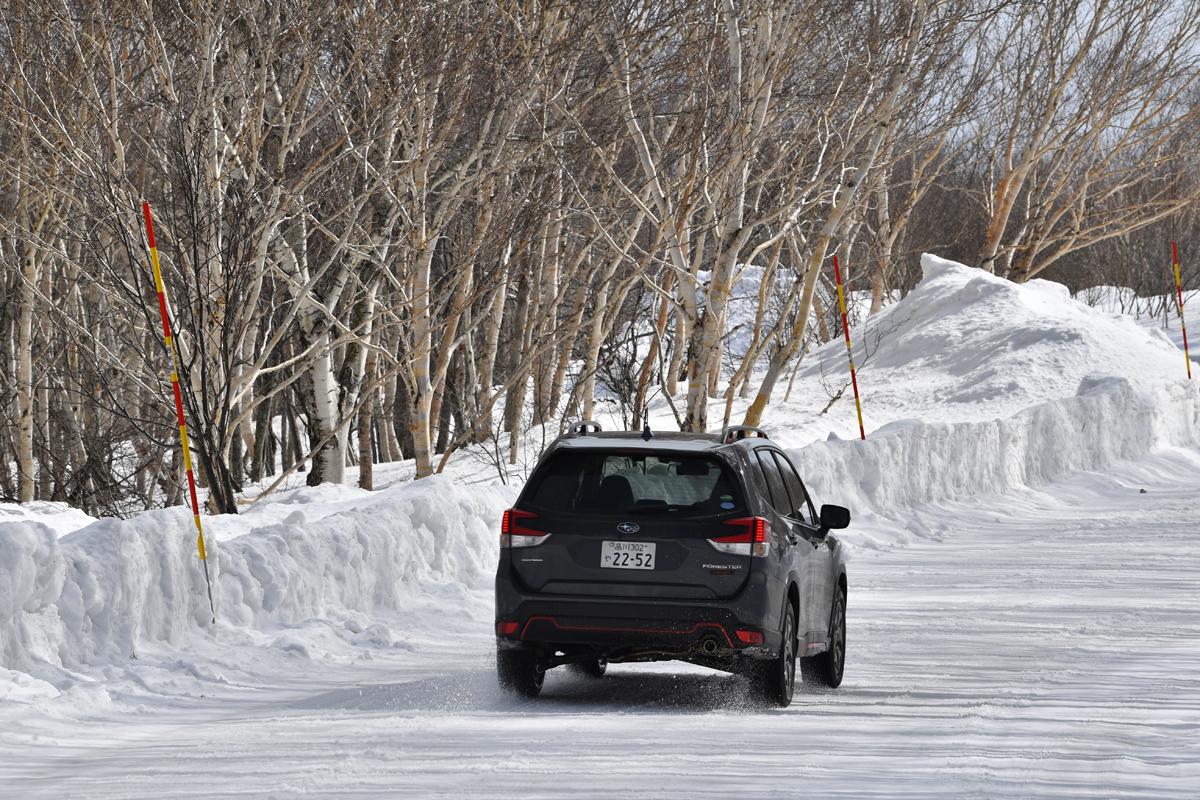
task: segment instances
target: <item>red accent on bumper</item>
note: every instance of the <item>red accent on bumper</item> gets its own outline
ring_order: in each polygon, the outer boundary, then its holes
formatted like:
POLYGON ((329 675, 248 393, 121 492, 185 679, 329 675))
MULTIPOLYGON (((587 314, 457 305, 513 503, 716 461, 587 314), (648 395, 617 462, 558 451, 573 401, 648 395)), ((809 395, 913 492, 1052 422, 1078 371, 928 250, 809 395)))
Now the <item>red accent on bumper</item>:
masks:
POLYGON ((575 632, 625 633, 642 634, 658 634, 682 636, 691 636, 703 629, 714 629, 724 638, 728 646, 732 648, 734 644, 725 628, 718 623, 710 622, 695 623, 691 628, 686 630, 657 628, 562 625, 553 616, 537 615, 529 618, 522 629, 520 637, 523 641, 530 625, 536 621, 543 621, 549 623, 559 630, 575 632))

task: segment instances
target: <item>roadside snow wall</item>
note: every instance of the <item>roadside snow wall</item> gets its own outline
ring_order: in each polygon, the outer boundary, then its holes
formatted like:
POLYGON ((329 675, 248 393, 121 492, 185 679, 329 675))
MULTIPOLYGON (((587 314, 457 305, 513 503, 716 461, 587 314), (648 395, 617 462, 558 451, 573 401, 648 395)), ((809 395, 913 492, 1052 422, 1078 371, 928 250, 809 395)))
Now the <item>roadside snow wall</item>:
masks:
POLYGON ((870 433, 866 441, 833 439, 791 451, 815 498, 886 517, 924 505, 1044 485, 1079 471, 1104 469, 1121 460, 1134 459, 1163 446, 1200 446, 1200 382, 1162 383, 1148 390, 1135 390, 1125 378, 1093 377, 1083 379, 1074 397, 1042 403, 1006 418, 983 422, 943 423, 897 421, 870 433))
MULTIPOLYGON (((855 513, 894 519, 928 504, 1041 485, 1081 470, 1097 470, 1165 446, 1200 446, 1200 383, 1171 383, 1145 393, 1119 378, 1088 378, 1074 397, 1042 404, 1005 419, 975 423, 896 422, 872 433, 867 442, 835 439, 792 451, 817 499, 848 505, 855 513)), ((256 628, 404 609, 440 585, 478 586, 494 569, 499 518, 513 496, 511 488, 462 485, 437 477, 379 492, 363 507, 310 522, 299 515, 225 542, 210 542, 214 592, 222 625, 256 628)), ((184 508, 147 512, 129 520, 103 520, 58 540, 52 530, 36 522, 0 523, 0 667, 39 672, 38 665, 71 670, 126 661, 146 645, 186 646, 188 637, 207 628, 208 613, 203 574, 195 554, 192 521, 184 508)), ((871 534, 856 539, 852 529, 848 541, 872 547, 871 534)))
MULTIPOLYGON (((440 476, 379 492, 363 508, 309 522, 302 515, 225 542, 209 541, 209 560, 220 624, 257 628, 400 609, 438 585, 476 585, 494 570, 500 518, 513 493, 503 487, 459 486, 440 476)), ((105 519, 58 540, 50 528, 35 522, 0 523, 0 666, 28 672, 38 664, 69 669, 124 662, 146 645, 183 646, 194 632, 208 627, 209 613, 202 567, 196 555, 194 523, 184 508, 146 512, 128 520, 105 519)))
MULTIPOLYGON (((1151 380, 1178 367, 1179 356, 1163 338, 1069 300, 1063 288, 1042 282, 1023 287, 927 256, 925 281, 888 313, 901 319, 872 362, 881 386, 908 386, 891 407, 919 412, 926 421, 894 421, 871 432, 868 440, 824 440, 793 451, 816 498, 849 506, 859 521, 845 539, 868 548, 896 542, 923 506, 1046 484, 1080 470, 1099 470, 1165 446, 1200 447, 1200 383, 1151 380)), ((307 495, 283 521, 256 527, 253 513, 235 520, 249 532, 223 541, 209 539, 214 591, 221 626, 257 630, 321 620, 354 624, 356 615, 380 615, 425 602, 441 588, 484 586, 494 567, 500 515, 513 498, 512 488, 463 485, 438 477, 347 500, 344 507, 320 519, 305 519, 307 495)), ((129 520, 101 520, 63 538, 35 520, 0 523, 0 666, 55 678, 54 672, 121 663, 148 647, 186 648, 192 635, 208 636, 208 607, 189 514, 180 508, 147 512, 129 520)))

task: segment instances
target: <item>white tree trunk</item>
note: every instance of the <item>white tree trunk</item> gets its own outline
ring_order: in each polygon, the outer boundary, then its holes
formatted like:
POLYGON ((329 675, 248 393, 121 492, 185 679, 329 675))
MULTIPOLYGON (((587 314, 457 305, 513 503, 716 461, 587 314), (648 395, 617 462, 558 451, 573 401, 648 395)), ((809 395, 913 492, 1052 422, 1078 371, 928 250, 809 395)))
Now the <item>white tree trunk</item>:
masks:
POLYGON ((31 243, 27 243, 27 249, 23 260, 22 279, 19 295, 16 383, 17 387, 18 429, 16 448, 18 475, 18 502, 31 502, 34 498, 34 394, 32 356, 32 331, 34 292, 37 278, 37 261, 31 243))
POLYGON ((429 295, 434 243, 429 243, 419 254, 415 266, 413 282, 412 335, 413 350, 412 357, 412 368, 414 388, 409 426, 413 441, 417 479, 433 475, 432 454, 432 434, 431 413, 434 393, 431 372, 432 350, 432 306, 429 295))
MULTIPOLYGON (((315 414, 317 419, 309 421, 311 445, 316 446, 320 439, 328 436, 338 425, 338 386, 334 376, 333 355, 330 349, 329 333, 325 332, 317 338, 318 356, 312 361, 309 372, 312 385, 312 400, 310 406, 310 414, 315 414)), ((344 476, 346 433, 344 426, 337 434, 320 446, 313 456, 313 472, 323 482, 342 484, 344 476)))

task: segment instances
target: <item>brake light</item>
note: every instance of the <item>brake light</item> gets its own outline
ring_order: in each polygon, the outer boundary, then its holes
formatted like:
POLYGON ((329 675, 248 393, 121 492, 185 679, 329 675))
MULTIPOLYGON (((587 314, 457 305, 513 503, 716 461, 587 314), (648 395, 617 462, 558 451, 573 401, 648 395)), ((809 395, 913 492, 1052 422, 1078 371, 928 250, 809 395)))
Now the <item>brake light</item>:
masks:
POLYGON ((720 552, 731 554, 755 557, 766 557, 769 551, 770 535, 770 523, 763 517, 748 517, 728 520, 724 524, 728 526, 742 528, 744 532, 708 539, 709 543, 720 552))
POLYGON ((521 520, 536 519, 537 515, 531 512, 513 508, 505 511, 502 520, 502 529, 500 539, 500 548, 516 548, 536 546, 544 542, 551 534, 531 528, 523 524, 521 520))
POLYGON ((761 645, 764 641, 764 636, 762 632, 741 629, 737 629, 735 634, 739 641, 747 645, 761 645))

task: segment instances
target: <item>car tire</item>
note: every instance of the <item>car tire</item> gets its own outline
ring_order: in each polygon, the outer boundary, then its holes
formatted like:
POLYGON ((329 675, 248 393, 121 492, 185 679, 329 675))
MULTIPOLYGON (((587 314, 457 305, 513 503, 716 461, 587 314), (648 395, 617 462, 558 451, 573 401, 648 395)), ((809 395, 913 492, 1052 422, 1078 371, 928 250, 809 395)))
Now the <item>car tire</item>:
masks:
POLYGON ((804 682, 810 685, 837 688, 842 682, 845 662, 846 632, 846 592, 839 588, 836 593, 831 611, 828 636, 829 647, 826 651, 815 656, 801 659, 801 671, 804 682))
POLYGON ((539 695, 544 683, 545 671, 534 652, 520 649, 498 649, 496 657, 497 677, 500 688, 509 692, 531 698, 539 695))
POLYGON ((602 678, 605 674, 607 669, 608 663, 606 659, 600 658, 570 664, 570 670, 580 675, 595 679, 602 678))
POLYGON ((773 705, 784 707, 790 705, 794 694, 796 673, 796 612, 794 606, 787 602, 780 649, 778 655, 769 661, 758 664, 752 677, 756 694, 761 699, 773 705))

